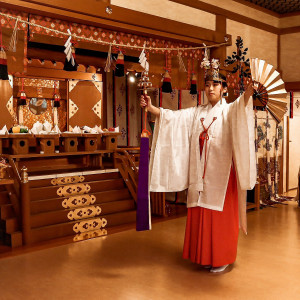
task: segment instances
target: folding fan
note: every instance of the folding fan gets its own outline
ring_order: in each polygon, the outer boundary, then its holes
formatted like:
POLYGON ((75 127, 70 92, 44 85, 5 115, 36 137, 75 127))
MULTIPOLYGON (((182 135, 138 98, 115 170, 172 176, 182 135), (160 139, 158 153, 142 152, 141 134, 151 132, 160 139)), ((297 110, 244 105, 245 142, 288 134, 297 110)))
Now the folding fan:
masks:
POLYGON ((250 67, 251 71, 252 79, 257 88, 253 95, 254 105, 257 109, 262 109, 266 108, 270 112, 277 122, 280 122, 287 110, 287 106, 288 102, 287 97, 287 92, 285 89, 283 80, 282 80, 279 72, 275 70, 273 66, 267 63, 263 60, 256 58, 251 58, 250 61, 250 67))

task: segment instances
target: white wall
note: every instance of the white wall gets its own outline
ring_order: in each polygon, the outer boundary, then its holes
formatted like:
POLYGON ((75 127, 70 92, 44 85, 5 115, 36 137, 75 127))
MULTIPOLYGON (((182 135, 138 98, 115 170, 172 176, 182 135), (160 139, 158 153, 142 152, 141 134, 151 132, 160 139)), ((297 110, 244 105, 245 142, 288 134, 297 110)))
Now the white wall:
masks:
POLYGON ((233 51, 236 51, 236 46, 234 42, 237 36, 241 36, 244 41, 244 46, 249 48, 248 57, 258 58, 266 60, 270 64, 277 68, 277 35, 257 28, 234 21, 227 19, 227 33, 232 35, 233 44, 231 47, 227 47, 227 55, 231 55, 233 51))

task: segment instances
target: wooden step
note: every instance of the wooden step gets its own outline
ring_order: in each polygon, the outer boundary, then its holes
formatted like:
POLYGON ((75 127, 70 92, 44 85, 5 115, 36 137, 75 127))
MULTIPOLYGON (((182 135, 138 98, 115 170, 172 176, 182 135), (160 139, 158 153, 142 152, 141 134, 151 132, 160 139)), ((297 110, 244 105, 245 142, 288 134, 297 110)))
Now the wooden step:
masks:
MULTIPOLYGON (((35 228, 45 226, 62 223, 66 222, 70 222, 67 216, 70 211, 74 211, 71 209, 63 209, 65 210, 54 211, 36 214, 31 216, 31 228, 35 228)), ((105 203, 98 206, 101 208, 101 213, 98 217, 102 217, 103 215, 107 215, 124 211, 134 210, 135 208, 134 200, 130 199, 128 200, 124 200, 105 203)), ((92 208, 96 207, 94 205, 90 206, 83 207, 86 208, 92 208)), ((76 222, 83 221, 82 219, 76 222)))
POLYGON ((15 214, 14 209, 12 204, 4 204, 0 206, 0 217, 2 220, 6 220, 6 219, 15 217, 15 214))
MULTIPOLYGON (((79 222, 74 220, 73 222, 63 223, 42 227, 32 229, 31 232, 32 236, 31 243, 35 243, 52 239, 69 236, 74 236, 77 234, 73 230, 73 225, 79 222)), ((108 228, 116 226, 123 224, 134 223, 136 219, 136 211, 128 211, 126 212, 122 212, 114 214, 100 216, 101 219, 104 218, 108 221, 107 226, 104 228, 108 228)), ((96 219, 94 218, 89 220, 96 219)))
MULTIPOLYGON (((105 172, 105 173, 82 175, 85 179, 84 182, 95 181, 112 179, 116 179, 121 178, 121 176, 119 172, 105 172)), ((49 178, 43 179, 37 179, 31 180, 29 181, 30 185, 31 188, 38 187, 42 187, 53 186, 51 182, 52 179, 58 177, 56 178, 60 178, 62 174, 59 174, 59 176, 49 176, 49 178)), ((67 173, 66 172, 65 177, 75 176, 79 176, 78 175, 67 173)), ((81 175, 80 172, 79 175, 81 175)))
MULTIPOLYGON (((65 198, 63 197, 62 197, 60 198, 56 198, 40 200, 31 201, 31 214, 35 214, 48 211, 58 210, 62 210, 66 209, 61 205, 65 198)), ((131 196, 128 190, 129 189, 121 189, 117 190, 113 190, 95 193, 93 194, 86 194, 89 195, 94 195, 96 198, 94 205, 101 204, 107 202, 119 201, 119 200, 132 198, 131 197, 131 196)))
POLYGON ((31 165, 32 166, 27 166, 29 175, 30 174, 35 173, 37 173, 56 171, 57 172, 61 170, 67 171, 71 171, 77 169, 79 169, 83 167, 83 164, 81 163, 66 163, 68 164, 54 165, 42 165, 40 164, 35 166, 31 165))
POLYGON ((6 191, 1 191, 0 194, 0 205, 5 204, 11 203, 10 202, 9 195, 7 191, 5 190, 6 191))
MULTIPOLYGON (((98 192, 110 190, 122 189, 126 186, 124 186, 124 182, 122 178, 118 178, 120 179, 115 179, 98 181, 94 181, 86 183, 82 183, 84 184, 88 184, 91 188, 89 192, 90 193, 92 194, 98 192)), ((58 189, 63 186, 53 186, 49 187, 44 187, 34 188, 30 189, 30 199, 34 201, 34 200, 38 200, 54 198, 58 197, 57 193, 58 189)), ((74 185, 72 186, 76 185, 78 184, 72 184, 74 185)), ((72 195, 68 196, 69 197, 72 195)))
POLYGON ((19 226, 17 218, 13 217, 14 218, 9 218, 5 220, 5 231, 7 234, 11 234, 19 230, 20 230, 20 224, 19 226))
POLYGON ((22 246, 22 232, 20 231, 16 231, 18 232, 13 232, 10 236, 10 244, 11 248, 14 248, 22 246))
POLYGON ((10 246, 8 247, 13 248, 20 246, 22 246, 22 235, 21 231, 17 231, 12 233, 13 234, 7 234, 4 229, 0 229, 0 245, 10 246))

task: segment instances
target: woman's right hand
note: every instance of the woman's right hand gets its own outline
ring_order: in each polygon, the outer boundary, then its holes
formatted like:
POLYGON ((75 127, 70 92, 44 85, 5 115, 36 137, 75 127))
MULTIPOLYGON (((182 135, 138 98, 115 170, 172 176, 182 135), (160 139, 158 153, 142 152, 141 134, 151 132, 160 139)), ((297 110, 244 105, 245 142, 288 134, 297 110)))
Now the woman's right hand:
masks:
POLYGON ((143 94, 140 98, 140 106, 143 108, 147 108, 147 111, 156 116, 159 116, 160 114, 160 109, 152 105, 151 99, 149 95, 143 94))
POLYGON ((143 94, 142 94, 140 98, 140 106, 143 108, 147 108, 148 112, 149 110, 150 109, 152 105, 150 96, 143 94))

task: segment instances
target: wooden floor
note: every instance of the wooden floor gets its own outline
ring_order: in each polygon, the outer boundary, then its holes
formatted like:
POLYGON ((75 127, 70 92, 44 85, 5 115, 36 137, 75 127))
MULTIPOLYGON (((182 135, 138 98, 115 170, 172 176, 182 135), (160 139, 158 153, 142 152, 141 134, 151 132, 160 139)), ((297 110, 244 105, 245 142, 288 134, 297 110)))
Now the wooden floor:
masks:
POLYGON ((248 236, 240 235, 237 260, 230 272, 222 275, 214 275, 181 258, 186 217, 183 217, 153 224, 153 231, 139 232, 131 230, 92 240, 66 245, 7 258, 0 259, 0 299, 116 299, 239 299, 300 299, 300 210, 294 200, 287 205, 281 205, 276 208, 266 208, 257 212, 248 212, 248 236))

